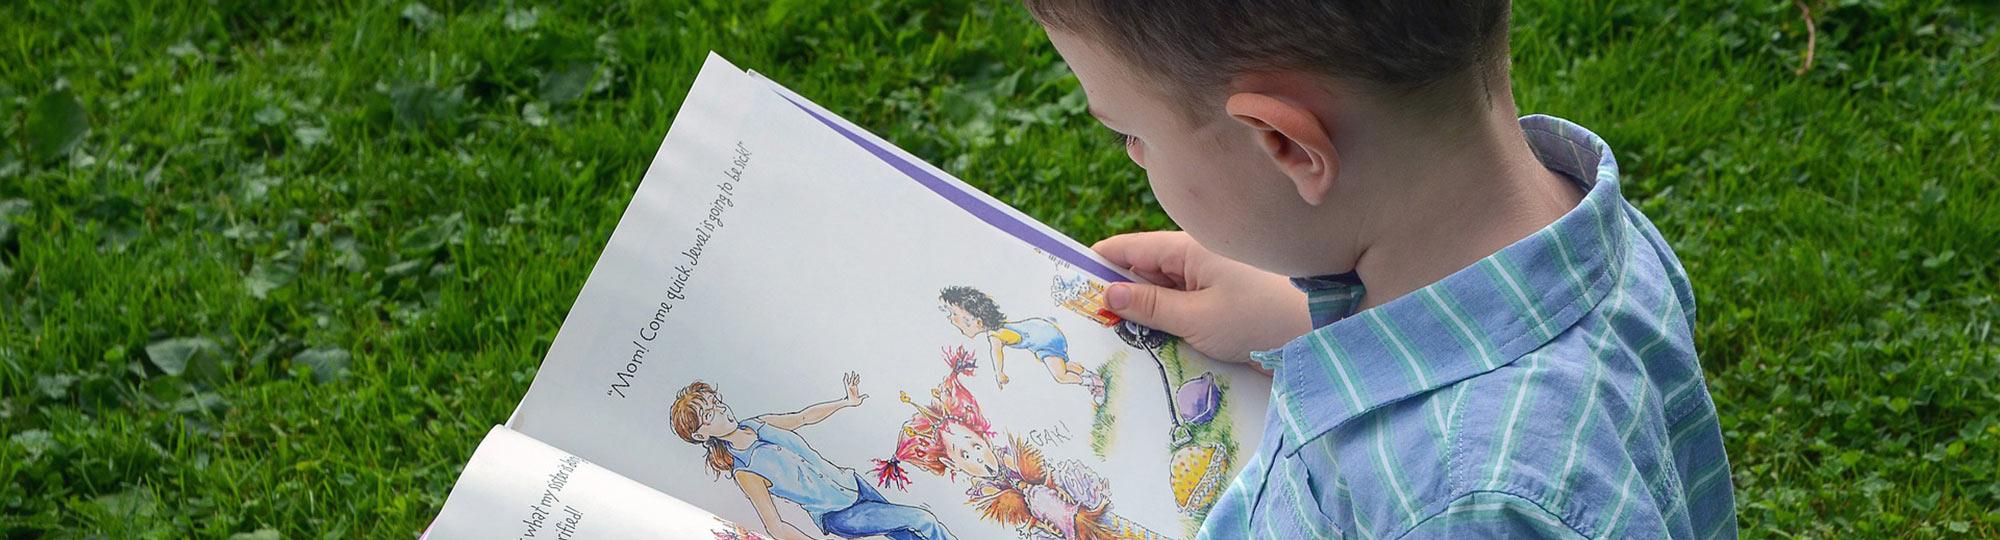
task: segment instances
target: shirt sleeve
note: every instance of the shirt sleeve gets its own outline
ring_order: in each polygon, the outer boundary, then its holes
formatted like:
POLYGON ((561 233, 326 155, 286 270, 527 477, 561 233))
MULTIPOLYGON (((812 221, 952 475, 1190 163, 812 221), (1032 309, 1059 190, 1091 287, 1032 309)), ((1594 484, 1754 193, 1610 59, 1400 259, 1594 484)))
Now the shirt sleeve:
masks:
POLYGON ((992 335, 1001 341, 1002 344, 1011 346, 1019 343, 1023 340, 1023 336, 1014 330, 1002 328, 997 330, 992 331, 992 335))
POLYGON ((1420 522, 1401 537, 1407 539, 1497 538, 1583 539, 1587 537, 1535 502, 1509 493, 1490 491, 1481 491, 1464 495, 1453 501, 1443 509, 1420 522))

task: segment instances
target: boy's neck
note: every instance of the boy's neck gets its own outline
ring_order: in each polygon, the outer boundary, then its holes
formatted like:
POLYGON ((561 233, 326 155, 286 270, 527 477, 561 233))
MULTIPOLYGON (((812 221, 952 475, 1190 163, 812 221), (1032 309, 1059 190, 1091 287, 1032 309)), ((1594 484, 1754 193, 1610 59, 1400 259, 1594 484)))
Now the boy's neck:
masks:
POLYGON ((747 428, 740 428, 720 438, 733 449, 739 451, 746 450, 757 441, 757 437, 755 433, 747 428))
POLYGON ((1582 200, 1582 189, 1543 166, 1527 143, 1511 98, 1495 102, 1483 119, 1472 125, 1462 124, 1422 145, 1411 145, 1388 161, 1397 164, 1395 204, 1372 208, 1353 269, 1367 288, 1359 309, 1372 308, 1434 283, 1532 234, 1561 217, 1582 200))

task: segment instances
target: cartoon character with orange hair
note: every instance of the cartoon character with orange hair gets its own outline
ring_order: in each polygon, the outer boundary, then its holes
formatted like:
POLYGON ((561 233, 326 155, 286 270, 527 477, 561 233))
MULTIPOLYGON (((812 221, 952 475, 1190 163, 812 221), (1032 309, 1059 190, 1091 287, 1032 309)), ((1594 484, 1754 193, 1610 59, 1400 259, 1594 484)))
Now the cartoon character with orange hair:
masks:
POLYGON ((815 404, 795 412, 760 415, 739 421, 714 386, 697 380, 679 392, 670 409, 672 428, 684 441, 706 448, 704 465, 711 473, 732 478, 755 509, 769 535, 784 540, 816 538, 783 519, 773 501, 779 498, 800 506, 822 532, 845 538, 886 536, 894 540, 950 540, 952 536, 927 509, 889 502, 855 471, 831 463, 794 431, 821 422, 839 410, 860 405, 868 396, 859 391, 859 375, 850 372, 844 377, 846 396, 815 404))
POLYGON ((1021 537, 1042 540, 1153 540, 1166 538, 1111 512, 1108 483, 1093 471, 1072 459, 1050 464, 1040 450, 1011 435, 1003 447, 993 443, 997 433, 980 411, 979 403, 961 381, 961 377, 974 375, 975 355, 962 347, 944 349, 944 358, 951 371, 931 393, 930 404, 919 405, 905 392, 900 398, 918 410, 901 428, 893 457, 877 461, 874 470, 879 486, 904 489, 912 482, 904 467, 911 467, 954 479, 963 473, 973 485, 967 490, 968 502, 985 519, 1016 528, 1021 537))

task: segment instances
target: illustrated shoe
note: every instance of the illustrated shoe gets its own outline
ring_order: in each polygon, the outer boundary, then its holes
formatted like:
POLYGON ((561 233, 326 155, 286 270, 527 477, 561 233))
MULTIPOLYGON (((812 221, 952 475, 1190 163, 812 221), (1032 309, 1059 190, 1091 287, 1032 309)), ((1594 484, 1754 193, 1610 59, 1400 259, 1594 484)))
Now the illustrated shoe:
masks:
POLYGON ((1094 404, 1100 406, 1104 405, 1107 401, 1107 390, 1102 377, 1095 373, 1085 372, 1082 383, 1089 389, 1092 396, 1094 404))

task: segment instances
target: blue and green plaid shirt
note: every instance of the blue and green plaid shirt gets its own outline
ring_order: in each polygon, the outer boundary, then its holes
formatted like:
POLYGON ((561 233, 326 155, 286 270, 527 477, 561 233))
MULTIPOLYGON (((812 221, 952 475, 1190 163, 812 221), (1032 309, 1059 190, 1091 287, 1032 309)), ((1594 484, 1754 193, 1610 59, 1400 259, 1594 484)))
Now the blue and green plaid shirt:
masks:
POLYGON ((1350 276, 1295 280, 1307 292, 1315 330, 1256 358, 1275 373, 1264 439, 1202 524, 1201 538, 1474 538, 1497 537, 1618 538, 1733 538, 1736 534, 1731 480, 1715 409, 1706 389, 1691 338, 1695 302, 1681 264, 1648 219, 1620 196, 1617 165, 1606 143, 1580 126, 1550 116, 1528 116, 1520 122, 1542 164, 1585 187, 1587 194, 1578 206, 1544 229, 1436 283, 1372 309, 1354 312, 1364 288, 1350 276))

